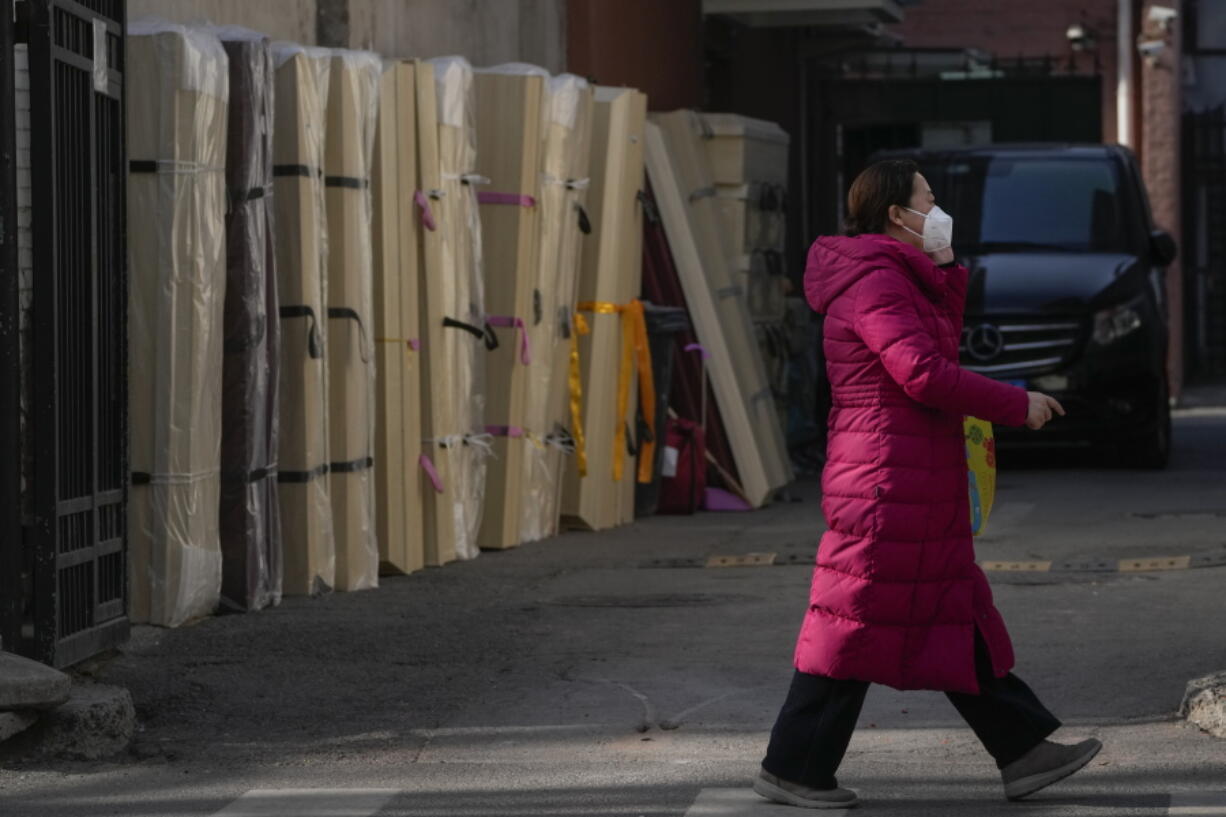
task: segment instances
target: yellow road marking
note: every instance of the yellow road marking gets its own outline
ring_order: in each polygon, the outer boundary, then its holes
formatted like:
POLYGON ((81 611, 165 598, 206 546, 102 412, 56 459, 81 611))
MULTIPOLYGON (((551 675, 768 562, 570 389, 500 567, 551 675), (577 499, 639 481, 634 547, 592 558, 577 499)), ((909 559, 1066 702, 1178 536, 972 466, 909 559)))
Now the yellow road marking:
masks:
POLYGON ((1174 557, 1162 557, 1120 560, 1118 567, 1119 572, 1132 572, 1187 569, 1190 565, 1190 555, 1174 557))
POLYGON ((989 571, 1022 572, 1050 572, 1052 561, 986 561, 981 563, 983 569, 989 571))

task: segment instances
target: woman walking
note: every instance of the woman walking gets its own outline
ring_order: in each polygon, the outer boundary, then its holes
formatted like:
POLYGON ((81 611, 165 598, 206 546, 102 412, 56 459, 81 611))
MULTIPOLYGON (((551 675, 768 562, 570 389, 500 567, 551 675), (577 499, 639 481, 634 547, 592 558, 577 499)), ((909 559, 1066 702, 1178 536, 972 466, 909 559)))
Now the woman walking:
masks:
POLYGON ((1010 638, 973 551, 962 418, 969 414, 1001 425, 1039 428, 1064 409, 1056 400, 961 369, 957 359, 969 272, 953 261, 951 218, 935 206, 933 194, 912 160, 885 160, 865 170, 849 190, 847 236, 819 238, 810 251, 805 277, 807 301, 825 318, 824 348, 833 398, 822 504, 828 527, 820 542, 809 601, 794 654, 795 673, 753 789, 771 800, 811 808, 846 808, 859 802, 856 793, 839 787, 835 778, 870 683, 944 692, 998 764, 1008 799, 1022 798, 1083 768, 1102 746, 1096 739, 1069 746, 1046 740, 1061 724, 1011 670, 1014 659, 1010 638))

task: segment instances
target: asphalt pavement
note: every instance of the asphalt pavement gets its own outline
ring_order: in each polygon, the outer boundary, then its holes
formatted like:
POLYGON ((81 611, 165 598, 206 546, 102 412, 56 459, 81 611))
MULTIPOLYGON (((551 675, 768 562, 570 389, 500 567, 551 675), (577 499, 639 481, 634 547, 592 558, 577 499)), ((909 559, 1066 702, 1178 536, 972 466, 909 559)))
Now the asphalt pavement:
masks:
MULTIPOLYGON (((791 676, 791 653, 806 603, 813 553, 823 527, 816 483, 798 483, 792 499, 758 513, 649 518, 613 532, 575 533, 403 577, 385 578, 377 591, 288 599, 275 610, 207 619, 175 631, 138 626, 124 650, 81 667, 84 676, 130 688, 140 729, 128 755, 106 761, 0 764, 0 814, 27 817, 300 815, 304 817, 578 815, 721 817, 802 813, 766 802, 748 790, 791 676), (708 567, 751 554, 760 566, 708 567)), ((1226 743, 1176 719, 1186 681, 1226 668, 1226 564, 1214 560, 1226 547, 1226 407, 1205 398, 1176 414, 1173 465, 1161 473, 1107 467, 1077 452, 1002 452, 998 506, 977 546, 1014 639, 1019 673, 1065 723, 1056 740, 1099 737, 1106 748, 1085 771, 1021 804, 1004 802, 995 766, 942 694, 873 687, 839 778, 864 800, 854 813, 981 817, 996 815, 1226 815, 1226 743)))

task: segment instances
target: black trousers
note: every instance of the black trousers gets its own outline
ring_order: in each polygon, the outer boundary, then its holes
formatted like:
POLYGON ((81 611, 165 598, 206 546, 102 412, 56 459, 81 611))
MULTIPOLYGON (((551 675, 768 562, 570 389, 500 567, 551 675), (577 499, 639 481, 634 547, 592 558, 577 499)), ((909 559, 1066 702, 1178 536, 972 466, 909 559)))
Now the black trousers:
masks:
MULTIPOLYGON (((836 788, 835 773, 847 749, 870 684, 863 681, 834 679, 797 670, 775 725, 762 766, 769 774, 816 789, 836 788)), ((994 677, 986 644, 976 631, 975 654, 976 670, 981 692, 977 695, 949 692, 945 694, 997 763, 1002 769, 1038 745, 1062 724, 1045 708, 1030 688, 1011 673, 1002 678, 994 677)))

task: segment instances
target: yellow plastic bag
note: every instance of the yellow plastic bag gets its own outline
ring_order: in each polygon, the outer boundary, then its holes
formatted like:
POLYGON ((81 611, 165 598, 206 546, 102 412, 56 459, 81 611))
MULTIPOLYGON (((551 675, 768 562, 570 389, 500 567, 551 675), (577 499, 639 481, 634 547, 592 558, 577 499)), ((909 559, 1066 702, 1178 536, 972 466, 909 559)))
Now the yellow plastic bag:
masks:
POLYGON ((967 457, 971 526, 974 535, 979 535, 985 527, 993 505, 996 483, 996 452, 992 426, 990 422, 967 416, 964 420, 965 449, 967 457))

